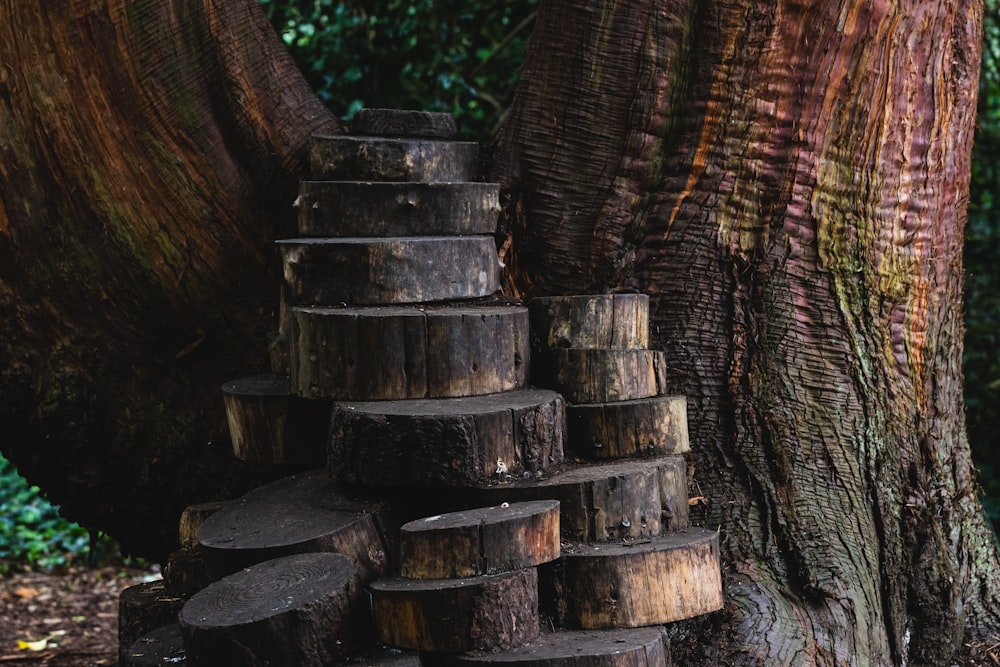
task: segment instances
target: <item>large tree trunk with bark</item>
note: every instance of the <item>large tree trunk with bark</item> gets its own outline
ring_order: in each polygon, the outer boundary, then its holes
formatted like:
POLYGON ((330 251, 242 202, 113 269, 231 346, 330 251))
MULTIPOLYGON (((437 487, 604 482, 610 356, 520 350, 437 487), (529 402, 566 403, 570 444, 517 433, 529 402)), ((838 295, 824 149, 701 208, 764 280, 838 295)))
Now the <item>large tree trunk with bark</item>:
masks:
POLYGON ((689 653, 684 664, 940 665, 997 628, 997 550, 980 509, 965 431, 961 379, 962 323, 962 242, 979 63, 981 5, 977 2, 694 2, 559 0, 542 5, 512 114, 496 143, 492 175, 508 189, 504 257, 512 282, 523 295, 638 290, 652 295, 654 343, 666 351, 670 385, 688 397, 695 490, 708 501, 691 519, 721 528, 728 608, 674 643, 689 653))
POLYGON ((170 549, 182 507, 240 489, 257 471, 234 467, 227 443, 220 384, 266 367, 266 344, 277 304, 279 266, 272 241, 290 230, 296 182, 303 177, 310 132, 337 132, 339 124, 314 96, 254 0, 44 2, 0 2, 0 410, 0 448, 73 517, 118 536, 126 546, 154 556, 170 549))

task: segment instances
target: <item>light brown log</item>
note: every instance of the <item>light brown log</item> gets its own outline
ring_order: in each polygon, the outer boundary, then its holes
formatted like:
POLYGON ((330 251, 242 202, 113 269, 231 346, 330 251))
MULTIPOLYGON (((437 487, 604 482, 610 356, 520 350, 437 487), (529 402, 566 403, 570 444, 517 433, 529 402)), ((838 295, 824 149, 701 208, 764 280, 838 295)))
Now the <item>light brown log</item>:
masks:
POLYGON ((658 478, 660 487, 661 509, 661 520, 664 533, 685 530, 689 527, 689 495, 686 458, 680 455, 673 455, 662 458, 657 468, 658 478))
POLYGON ((182 667, 187 664, 186 653, 179 624, 176 621, 146 633, 137 639, 120 655, 120 666, 125 667, 160 667, 167 666, 182 667))
POLYGON ((562 462, 565 412, 563 398, 550 390, 524 389, 477 397, 336 403, 330 425, 330 465, 337 477, 349 483, 382 486, 402 485, 464 487, 485 486, 529 473, 540 472, 562 462))
POLYGON ((293 385, 301 396, 353 401, 456 397, 487 394, 514 390, 526 384, 529 358, 527 310, 517 306, 427 306, 423 307, 345 308, 293 308, 290 319, 291 375, 293 385))
POLYGON ((603 459, 642 456, 658 456, 689 452, 687 403, 685 396, 655 396, 643 399, 572 405, 567 407, 567 447, 575 456, 585 459, 603 459))
POLYGON ((479 298, 491 295, 499 289, 499 261, 493 238, 488 236, 430 236, 426 237, 362 238, 303 238, 277 241, 282 254, 285 295, 291 305, 382 305, 479 298))
POLYGON ((640 349, 649 348, 648 321, 648 296, 643 294, 604 294, 600 295, 583 295, 536 297, 528 302, 533 336, 533 344, 538 348, 640 349))
POLYGON ((537 569, 530 568, 508 573, 462 579, 419 580, 400 578, 379 579, 370 585, 377 638, 386 644, 416 650, 446 652, 481 651, 500 651, 518 647, 538 637, 537 569))
POLYGON ((539 638, 520 648, 501 653, 476 655, 466 654, 455 656, 453 665, 505 665, 531 667, 665 667, 672 664, 667 641, 660 627, 610 631, 577 631, 543 634, 539 638))
POLYGON ((400 534, 400 575, 406 578, 417 579, 459 578, 501 573, 536 566, 558 558, 560 551, 559 502, 550 500, 503 504, 498 506, 455 512, 422 518, 403 525, 400 534))
POLYGON ((453 139, 459 135, 458 125, 453 114, 418 110, 406 110, 375 108, 363 108, 358 111, 351 122, 351 134, 361 136, 381 136, 411 138, 423 137, 428 138, 453 139))
POLYGON ((724 602, 719 555, 718 532, 699 529, 627 543, 596 544, 590 543, 564 544, 561 565, 566 617, 563 622, 566 627, 585 629, 624 628, 674 622, 721 609, 724 602))
POLYGON ((372 137, 313 135, 310 150, 310 172, 312 180, 354 180, 432 182, 468 182, 477 180, 479 147, 477 143, 423 139, 393 139, 372 137))
POLYGON ((497 229, 499 210, 498 185, 486 183, 405 183, 338 181, 304 181, 299 184, 297 204, 299 235, 306 237, 386 237, 492 235, 497 229))
POLYGON ((194 548, 198 543, 197 532, 204 520, 223 507, 229 501, 212 501, 188 506, 182 512, 178 527, 178 539, 182 548, 194 548))
MULTIPOLYGON (((568 539, 586 541, 604 541, 643 538, 662 534, 665 529, 663 521, 664 492, 677 493, 677 488, 662 481, 667 472, 676 480, 677 457, 664 457, 656 459, 623 460, 612 463, 570 466, 547 478, 534 477, 469 493, 469 497, 485 504, 543 499, 554 499, 560 502, 561 530, 568 539)), ((685 490, 680 498, 667 499, 671 505, 688 502, 685 490)))
POLYGON ((570 404, 585 403, 601 403, 639 399, 660 395, 665 389, 665 358, 662 351, 639 349, 585 349, 575 348, 542 350, 535 353, 532 374, 532 383, 560 392, 570 404))
POLYGON ((310 553, 294 555, 263 562, 224 578, 195 595, 185 604, 178 617, 187 654, 187 663, 194 666, 245 665, 296 665, 304 667, 320 667, 340 661, 345 657, 345 643, 357 644, 361 639, 356 632, 357 618, 352 619, 355 575, 351 561, 343 555, 328 553, 310 553))
POLYGON ((176 622, 177 616, 186 599, 173 594, 166 589, 163 580, 137 584, 126 588, 119 594, 118 617, 118 632, 119 660, 123 661, 131 645, 143 635, 163 626, 176 622))
POLYGON ((268 374, 244 378, 225 383, 222 387, 233 453, 237 459, 253 463, 276 464, 321 465, 325 459, 325 446, 330 414, 330 401, 301 399, 292 389, 289 376, 281 374, 268 374))
POLYGON ((384 505, 378 502, 349 499, 339 492, 325 470, 317 470, 285 478, 260 487, 231 502, 206 520, 198 532, 199 541, 223 574, 283 555, 319 551, 342 553, 350 558, 359 578, 359 587, 388 571, 392 550, 392 521, 384 505))

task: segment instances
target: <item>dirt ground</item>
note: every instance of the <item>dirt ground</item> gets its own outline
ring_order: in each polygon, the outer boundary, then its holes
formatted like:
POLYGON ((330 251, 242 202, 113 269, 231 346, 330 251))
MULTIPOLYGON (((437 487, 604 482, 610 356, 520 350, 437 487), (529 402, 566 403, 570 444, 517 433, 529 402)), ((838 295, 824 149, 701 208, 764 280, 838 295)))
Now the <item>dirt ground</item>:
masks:
POLYGON ((112 566, 91 569, 73 567, 62 573, 17 572, 0 577, 0 667, 21 666, 79 667, 118 664, 117 615, 119 592, 128 586, 158 578, 155 569, 148 571, 112 566))

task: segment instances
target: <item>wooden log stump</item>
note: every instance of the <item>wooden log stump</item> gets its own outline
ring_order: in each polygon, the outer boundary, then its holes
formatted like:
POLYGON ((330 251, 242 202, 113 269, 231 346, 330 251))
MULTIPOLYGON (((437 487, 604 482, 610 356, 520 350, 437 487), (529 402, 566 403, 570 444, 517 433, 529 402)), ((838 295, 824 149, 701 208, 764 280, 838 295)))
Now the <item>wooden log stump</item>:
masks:
POLYGON ((686 459, 681 455, 665 456, 657 468, 660 487, 661 509, 661 522, 665 533, 688 530, 689 524, 689 496, 686 459))
POLYGON ((343 659, 346 648, 362 639, 356 634, 351 615, 359 610, 353 608, 355 572, 349 559, 342 555, 329 553, 310 553, 284 557, 258 564, 222 579, 192 597, 180 611, 179 620, 189 664, 194 666, 245 665, 293 665, 308 667, 330 665, 343 659))
POLYGON ((333 135, 313 135, 310 147, 310 172, 312 180, 358 180, 424 182, 474 182, 478 174, 478 159, 479 147, 477 143, 426 139, 398 139, 333 135))
POLYGON ((362 238, 302 238, 277 241, 282 255, 285 297, 290 305, 375 305, 416 303, 485 297, 499 290, 499 261, 493 238, 488 236, 430 236, 424 237, 362 238))
POLYGON ((197 532, 204 521, 210 516, 223 507, 229 501, 211 501, 188 506, 183 510, 179 521, 178 530, 179 542, 182 548, 192 548, 198 545, 197 532))
POLYGON ((156 629, 141 636, 124 651, 120 657, 120 666, 125 667, 161 667, 165 665, 178 666, 182 667, 187 664, 186 654, 179 624, 175 622, 156 629))
POLYGON ((411 579, 435 579, 471 577, 519 570, 555 560, 560 554, 559 501, 534 501, 523 503, 505 503, 499 506, 450 513, 422 518, 403 525, 400 534, 400 575, 411 579))
POLYGON ((685 396, 656 396, 648 398, 624 401, 572 405, 567 407, 567 448, 575 456, 588 460, 679 454, 689 451, 687 412, 687 404, 685 396))
POLYGON ((500 651, 516 648, 536 638, 539 634, 537 586, 537 570, 531 568, 513 572, 472 578, 421 580, 398 578, 379 579, 370 585, 377 638, 386 644, 410 649, 435 652, 500 651))
POLYGON ((329 401, 301 399, 292 389, 288 375, 265 374, 227 382, 222 387, 234 458, 252 463, 273 464, 321 465, 325 461, 326 439, 331 409, 329 401))
POLYGON ((633 542, 604 544, 584 543, 564 544, 560 561, 562 582, 556 589, 564 592, 565 618, 560 620, 565 627, 583 629, 627 628, 674 622, 721 609, 724 603, 719 555, 718 532, 698 529, 633 542))
POLYGON ((389 237, 491 235, 496 231, 499 212, 498 184, 484 183, 411 183, 337 181, 302 181, 299 186, 297 205, 299 234, 306 237, 389 237))
POLYGON ((659 395, 664 392, 666 380, 665 371, 666 363, 663 351, 639 349, 583 349, 575 348, 542 350, 535 353, 532 371, 532 380, 534 384, 557 391, 563 395, 570 404, 587 403, 602 403, 640 399, 659 395))
POLYGON ((182 597, 186 599, 219 579, 228 572, 220 569, 220 565, 217 558, 213 558, 203 546, 197 544, 191 547, 184 547, 169 554, 167 561, 163 568, 163 579, 165 587, 170 594, 182 597))
POLYGON ((281 479, 251 491, 214 514, 203 523, 198 533, 198 540, 224 574, 262 561, 286 555, 311 552, 336 552, 349 557, 358 576, 359 587, 389 571, 393 540, 392 520, 383 504, 347 498, 340 494, 325 470, 317 470, 281 479))
POLYGON ((624 630, 555 632, 543 635, 523 647, 502 653, 478 655, 457 655, 450 664, 457 666, 498 665, 541 667, 664 667, 671 664, 667 641, 661 628, 640 628, 624 630))
POLYGON ((336 476, 348 483, 381 486, 444 486, 471 487, 488 485, 526 472, 539 472, 563 461, 564 402, 557 393, 546 390, 526 389, 476 397, 335 403, 330 426, 330 465, 336 476))
POLYGON ((119 595, 118 618, 118 632, 119 658, 122 663, 132 644, 142 636, 156 629, 176 622, 178 614, 186 599, 168 592, 163 580, 150 582, 142 583, 125 588, 119 595))
POLYGON ((292 384, 303 397, 327 397, 339 400, 356 401, 459 397, 511 391, 526 384, 529 359, 527 310, 516 306, 443 306, 409 307, 377 308, 294 308, 290 318, 292 384))
POLYGON ((457 138, 459 132, 457 123, 453 114, 418 110, 405 110, 374 108, 363 108, 358 111, 351 123, 351 134, 365 136, 381 136, 414 138, 419 137, 449 139, 457 138))
MULTIPOLYGON (((664 499, 660 496, 667 487, 662 480, 666 470, 676 471, 677 457, 664 457, 659 459, 627 460, 602 464, 569 466, 550 477, 541 479, 535 477, 467 493, 468 503, 496 505, 505 500, 511 502, 554 498, 560 502, 561 528, 565 537, 574 540, 601 542, 655 536, 664 533, 663 516, 664 499)), ((688 502, 685 490, 679 499, 670 499, 670 503, 688 502)))
POLYGON ((643 294, 605 294, 601 295, 584 295, 537 297, 528 302, 534 343, 537 349, 554 348, 626 349, 644 349, 649 347, 648 326, 648 296, 643 294))

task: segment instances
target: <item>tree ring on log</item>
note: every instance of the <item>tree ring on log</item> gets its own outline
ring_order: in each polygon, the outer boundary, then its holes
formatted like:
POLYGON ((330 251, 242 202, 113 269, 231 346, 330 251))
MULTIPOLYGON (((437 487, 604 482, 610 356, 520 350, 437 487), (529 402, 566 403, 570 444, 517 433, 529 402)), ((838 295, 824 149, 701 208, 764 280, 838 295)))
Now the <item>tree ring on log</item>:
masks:
POLYGON ((618 629, 611 631, 574 631, 543 634, 537 639, 524 646, 504 653, 479 655, 459 655, 454 658, 455 665, 485 665, 490 664, 532 667, 658 667, 672 664, 663 635, 663 630, 659 628, 640 628, 626 630, 618 629))

